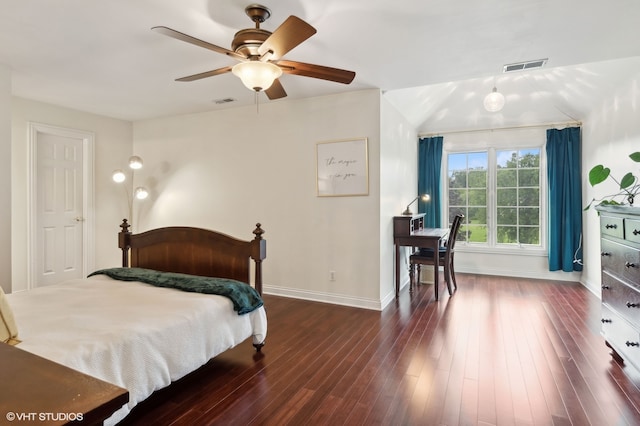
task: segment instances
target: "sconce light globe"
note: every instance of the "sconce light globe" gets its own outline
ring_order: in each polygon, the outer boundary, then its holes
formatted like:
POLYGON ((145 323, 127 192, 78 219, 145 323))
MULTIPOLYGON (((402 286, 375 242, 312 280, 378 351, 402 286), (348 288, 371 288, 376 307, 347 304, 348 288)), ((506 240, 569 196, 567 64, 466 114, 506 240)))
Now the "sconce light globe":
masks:
POLYGON ((141 169, 143 165, 143 162, 141 158, 137 156, 133 156, 129 158, 129 167, 134 170, 141 169))
POLYGON ((149 194, 146 188, 142 187, 137 187, 134 192, 136 199, 142 200, 147 198, 149 194))
POLYGON ((117 170, 113 172, 112 177, 113 181, 117 183, 121 183, 125 181, 126 180, 126 176, 124 172, 121 170, 117 170))

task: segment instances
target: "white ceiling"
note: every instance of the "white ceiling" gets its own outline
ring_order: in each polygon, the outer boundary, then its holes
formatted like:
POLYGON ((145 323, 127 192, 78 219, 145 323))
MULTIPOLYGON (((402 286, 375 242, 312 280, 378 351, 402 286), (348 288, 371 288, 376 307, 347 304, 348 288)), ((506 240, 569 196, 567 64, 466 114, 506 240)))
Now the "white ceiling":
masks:
MULTIPOLYGON (((288 59, 357 71, 351 86, 286 74, 280 79, 291 99, 379 87, 388 99, 422 132, 497 127, 583 119, 589 105, 620 82, 640 73, 640 3, 636 0, 456 0, 263 0, 273 15, 261 27, 272 31, 290 15, 296 15, 314 26, 319 32, 284 56, 288 59), (507 104, 500 113, 488 113, 482 109, 482 99, 494 85, 506 96, 507 104), (548 57, 548 63, 542 70, 502 74, 503 64, 548 57)), ((13 95, 126 120, 133 120, 235 107, 254 103, 254 95, 231 73, 189 83, 177 82, 173 79, 236 63, 228 57, 150 31, 151 26, 164 25, 228 49, 236 31, 254 26, 244 12, 250 0, 19 0, 0 0, 0 62, 11 67, 13 95), (213 100, 232 97, 238 101, 219 107, 213 100)), ((286 100, 269 101, 262 94, 259 102, 281 102, 286 100)))

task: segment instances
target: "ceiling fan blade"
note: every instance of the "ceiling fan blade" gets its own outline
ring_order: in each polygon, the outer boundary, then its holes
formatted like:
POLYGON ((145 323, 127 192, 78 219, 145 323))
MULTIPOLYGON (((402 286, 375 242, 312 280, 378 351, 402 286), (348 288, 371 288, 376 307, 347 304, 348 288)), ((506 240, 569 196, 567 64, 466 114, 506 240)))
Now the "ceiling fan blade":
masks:
POLYGON ((232 70, 232 66, 225 67, 209 71, 188 76, 176 79, 175 81, 188 82, 197 80, 218 75, 226 73, 232 70))
POLYGON ((265 93, 270 100, 278 99, 283 98, 287 96, 287 94, 280 82, 279 79, 275 79, 270 87, 266 90, 265 89, 265 93))
POLYGON ((277 65, 282 68, 283 72, 285 73, 327 80, 345 84, 350 84, 355 77, 356 73, 351 71, 311 64, 294 61, 281 60, 276 62, 277 65))
POLYGON ((180 32, 164 26, 157 26, 150 28, 154 31, 167 36, 214 51, 214 52, 221 53, 239 60, 246 60, 246 57, 228 49, 221 47, 215 45, 180 32))
POLYGON ((276 60, 282 57, 288 52, 316 33, 316 29, 298 17, 291 15, 259 46, 258 53, 267 60, 276 60), (271 51, 270 55, 264 56, 271 51))

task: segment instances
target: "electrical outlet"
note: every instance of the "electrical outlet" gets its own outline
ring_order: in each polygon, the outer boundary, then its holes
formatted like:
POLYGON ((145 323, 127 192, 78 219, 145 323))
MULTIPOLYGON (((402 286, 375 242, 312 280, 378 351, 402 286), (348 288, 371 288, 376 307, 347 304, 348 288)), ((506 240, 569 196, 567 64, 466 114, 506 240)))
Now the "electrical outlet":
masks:
POLYGON ((335 281, 336 277, 335 276, 335 271, 329 271, 329 280, 331 281, 335 281))

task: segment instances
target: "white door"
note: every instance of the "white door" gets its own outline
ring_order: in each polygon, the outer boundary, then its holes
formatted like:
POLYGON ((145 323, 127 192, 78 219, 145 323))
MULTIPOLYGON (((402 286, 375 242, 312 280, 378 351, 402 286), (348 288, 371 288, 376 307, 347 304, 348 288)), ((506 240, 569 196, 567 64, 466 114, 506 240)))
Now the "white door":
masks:
POLYGON ((32 187, 35 193, 32 199, 32 243, 30 253, 32 269, 30 287, 37 287, 55 284, 64 280, 85 277, 87 267, 85 242, 87 229, 86 206, 85 162, 87 157, 85 152, 87 139, 81 134, 76 135, 72 132, 62 129, 40 127, 33 130, 32 157, 34 161, 32 187))

